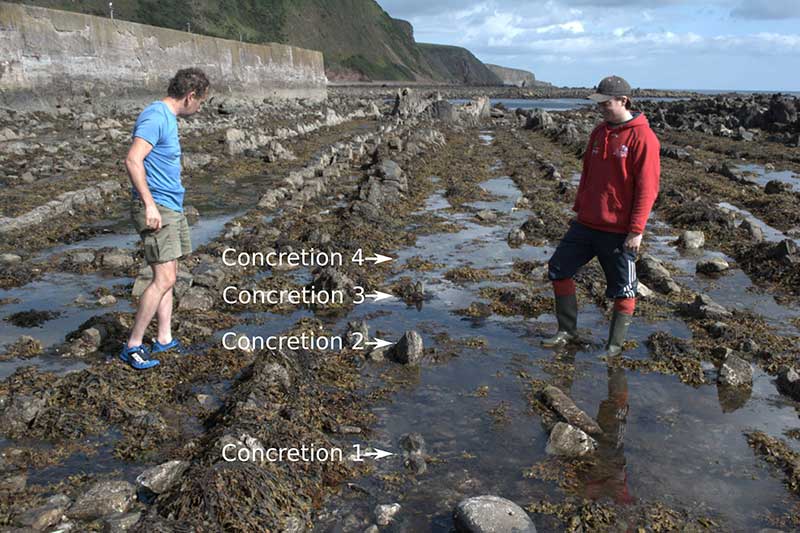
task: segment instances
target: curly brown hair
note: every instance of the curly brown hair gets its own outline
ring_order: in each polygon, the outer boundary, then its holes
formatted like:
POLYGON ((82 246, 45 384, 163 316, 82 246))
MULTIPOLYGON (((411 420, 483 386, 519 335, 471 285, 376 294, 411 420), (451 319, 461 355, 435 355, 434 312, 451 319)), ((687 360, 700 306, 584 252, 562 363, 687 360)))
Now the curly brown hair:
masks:
POLYGON ((182 98, 194 91, 197 96, 201 97, 205 95, 210 84, 208 79, 204 72, 197 68, 186 68, 178 71, 170 81, 167 92, 169 96, 178 99, 182 98))

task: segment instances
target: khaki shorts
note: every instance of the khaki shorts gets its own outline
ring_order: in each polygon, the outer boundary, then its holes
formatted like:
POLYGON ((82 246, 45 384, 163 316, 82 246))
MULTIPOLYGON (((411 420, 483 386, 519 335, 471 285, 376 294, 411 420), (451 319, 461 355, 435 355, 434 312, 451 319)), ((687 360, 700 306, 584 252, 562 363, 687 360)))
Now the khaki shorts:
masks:
POLYGON ((155 231, 147 227, 145 219, 145 207, 139 200, 133 200, 131 206, 131 217, 135 227, 143 242, 145 258, 148 264, 163 263, 177 259, 192 252, 188 223, 185 214, 156 204, 162 219, 161 229, 155 231))

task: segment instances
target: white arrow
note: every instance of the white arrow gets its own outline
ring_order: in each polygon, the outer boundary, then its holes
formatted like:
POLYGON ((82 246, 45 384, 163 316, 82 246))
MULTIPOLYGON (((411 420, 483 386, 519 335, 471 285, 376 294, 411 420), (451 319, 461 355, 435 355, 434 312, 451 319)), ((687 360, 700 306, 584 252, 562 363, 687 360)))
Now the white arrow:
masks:
POLYGON ((365 296, 370 298, 374 298, 376 303, 377 302, 386 299, 395 297, 391 294, 390 294, 378 291, 374 291, 376 292, 370 294, 366 294, 365 296))
POLYGON ((375 264, 381 264, 381 263, 393 260, 393 258, 384 255, 378 254, 376 252, 375 256, 370 257, 366 257, 365 260, 375 262, 375 264))
POLYGON ((358 462, 363 462, 365 457, 371 457, 377 460, 383 458, 394 455, 394 453, 374 448, 372 448, 376 451, 366 452, 362 452, 360 444, 354 444, 353 446, 355 449, 355 454, 350 456, 349 459, 358 462))
POLYGON ((394 455, 394 453, 375 448, 374 447, 375 452, 364 452, 362 455, 366 457, 374 457, 376 460, 379 459, 394 455))
POLYGON ((374 341, 365 341, 364 344, 368 346, 375 346, 376 348, 380 348, 394 344, 393 342, 389 342, 375 337, 374 341))

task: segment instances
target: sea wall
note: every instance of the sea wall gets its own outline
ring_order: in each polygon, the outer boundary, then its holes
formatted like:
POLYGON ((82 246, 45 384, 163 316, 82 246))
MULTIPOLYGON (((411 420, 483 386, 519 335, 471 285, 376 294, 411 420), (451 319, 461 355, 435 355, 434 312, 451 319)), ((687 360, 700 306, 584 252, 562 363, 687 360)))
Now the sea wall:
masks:
POLYGON ((322 52, 278 44, 251 44, 118 20, 44 8, 0 2, 0 100, 8 102, 30 95, 63 97, 91 95, 95 96, 164 94, 169 80, 178 69, 191 66, 203 69, 209 77, 215 94, 233 94, 269 98, 304 98, 319 100, 326 98, 326 81, 322 52))

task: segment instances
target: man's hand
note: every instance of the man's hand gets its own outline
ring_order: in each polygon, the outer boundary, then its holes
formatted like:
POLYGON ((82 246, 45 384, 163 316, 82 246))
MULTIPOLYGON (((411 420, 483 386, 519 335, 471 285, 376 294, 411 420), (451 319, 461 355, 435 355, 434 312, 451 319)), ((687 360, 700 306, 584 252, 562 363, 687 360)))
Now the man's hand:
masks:
POLYGON ((630 252, 634 254, 634 255, 638 254, 639 250, 642 240, 642 233, 629 233, 626 238, 624 245, 625 250, 630 252))
POLYGON ((162 221, 160 213, 156 205, 154 204, 150 204, 145 206, 145 218, 146 226, 154 231, 158 231, 162 225, 162 221))

